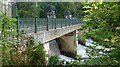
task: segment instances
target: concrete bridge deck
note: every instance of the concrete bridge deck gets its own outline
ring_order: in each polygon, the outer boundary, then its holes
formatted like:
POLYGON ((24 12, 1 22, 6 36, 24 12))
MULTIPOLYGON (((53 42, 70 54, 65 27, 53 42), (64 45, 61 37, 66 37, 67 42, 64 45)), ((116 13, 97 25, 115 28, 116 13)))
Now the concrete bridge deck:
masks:
POLYGON ((82 20, 78 19, 56 19, 58 18, 54 19, 40 18, 18 18, 18 22, 17 29, 18 35, 22 32, 20 31, 24 31, 24 32, 27 36, 31 36, 34 37, 34 40, 36 43, 40 41, 43 45, 44 43, 44 46, 48 46, 47 48, 44 49, 47 49, 48 55, 50 51, 49 51, 50 49, 48 48, 49 46, 49 42, 53 40, 57 40, 59 44, 60 50, 62 53, 68 56, 72 57, 76 57, 77 53, 77 49, 76 36, 76 30, 80 29, 80 27, 81 29, 83 24, 84 24, 82 20))
POLYGON ((81 28, 82 28, 82 24, 78 24, 71 26, 62 28, 54 29, 52 29, 48 31, 40 31, 36 33, 30 33, 26 35, 31 36, 33 36, 34 37, 36 42, 40 42, 39 41, 44 44, 45 43, 60 37, 64 35, 72 32, 81 28))

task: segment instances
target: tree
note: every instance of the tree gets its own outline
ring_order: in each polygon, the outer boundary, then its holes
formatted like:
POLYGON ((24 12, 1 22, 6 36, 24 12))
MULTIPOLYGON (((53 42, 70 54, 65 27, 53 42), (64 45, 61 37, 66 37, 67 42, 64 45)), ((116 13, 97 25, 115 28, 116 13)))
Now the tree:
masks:
POLYGON ((68 12, 69 10, 74 17, 75 15, 79 18, 82 18, 84 16, 84 12, 82 10, 83 4, 79 2, 78 3, 76 2, 77 3, 71 2, 35 2, 37 3, 33 2, 17 2, 16 5, 17 3, 18 11, 18 15, 20 15, 20 17, 33 17, 37 16, 42 18, 46 18, 47 16, 46 17, 47 9, 49 8, 46 8, 50 5, 55 7, 55 11, 57 18, 61 18, 64 17, 64 11, 68 10, 68 12))
POLYGON ((110 2, 106 3, 102 2, 97 2, 99 3, 87 3, 85 7, 84 8, 88 9, 88 8, 90 9, 85 11, 87 14, 84 19, 87 20, 85 24, 86 28, 90 28, 91 29, 90 32, 86 33, 86 37, 88 38, 92 38, 95 42, 96 40, 96 45, 100 45, 104 47, 104 49, 100 50, 93 50, 88 53, 91 53, 92 51, 92 55, 96 56, 99 58, 94 58, 87 61, 89 62, 93 62, 93 64, 110 64, 114 65, 115 64, 119 64, 120 62, 120 56, 119 58, 120 52, 120 34, 119 36, 120 32, 120 22, 119 24, 120 18, 120 7, 119 2, 110 2), (103 53, 101 57, 100 58, 100 54, 98 54, 101 50, 103 53), (108 52, 107 50, 106 52, 105 48, 109 48, 108 52))
POLYGON ((20 17, 33 17, 38 16, 39 12, 37 3, 35 2, 18 2, 16 3, 18 14, 20 17))

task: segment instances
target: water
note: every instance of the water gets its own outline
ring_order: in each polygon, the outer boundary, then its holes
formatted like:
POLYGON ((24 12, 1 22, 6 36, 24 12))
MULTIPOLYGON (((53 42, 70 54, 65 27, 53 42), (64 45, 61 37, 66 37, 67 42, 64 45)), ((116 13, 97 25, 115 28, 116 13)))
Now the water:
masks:
POLYGON ((50 55, 60 55, 60 52, 57 42, 54 40, 50 42, 49 45, 50 51, 50 55))
POLYGON ((86 50, 84 49, 88 48, 80 44, 77 44, 77 55, 80 55, 82 57, 80 58, 88 57, 87 53, 86 55, 86 50))
MULTIPOLYGON (((50 42, 49 45, 50 52, 48 53, 51 55, 58 55, 59 56, 61 60, 68 61, 73 61, 74 59, 61 54, 60 53, 60 52, 57 42, 54 40, 50 42)), ((86 48, 89 48, 87 47, 86 46, 96 46, 92 43, 95 42, 90 39, 86 39, 86 43, 85 44, 87 45, 85 46, 82 45, 81 44, 77 44, 77 55, 80 55, 82 59, 83 58, 88 58, 89 57, 86 52, 86 48)), ((97 46, 96 49, 100 49, 104 47, 101 46, 97 46)))
MULTIPOLYGON (((60 51, 57 43, 54 39, 53 41, 49 42, 49 46, 47 44, 46 50, 50 49, 49 50, 49 52, 48 52, 50 56, 54 55, 58 55, 59 56, 61 60, 68 61, 73 61, 74 59, 61 54, 60 55, 60 51), (49 47, 49 48, 48 48, 48 47, 49 47)), ((77 44, 77 54, 81 56, 82 58, 87 57, 88 57, 86 53, 86 49, 85 51, 86 47, 79 44, 77 44)))
MULTIPOLYGON (((95 46, 93 43, 93 42, 96 43, 94 41, 90 39, 86 39, 86 41, 85 45, 87 45, 85 46, 84 46, 80 44, 77 44, 77 55, 80 55, 82 59, 83 58, 89 58, 89 57, 86 52, 86 48, 89 48, 87 47, 86 46, 95 46)), ((60 56, 61 59, 67 61, 71 61, 75 60, 71 58, 63 55, 64 56, 60 56)), ((96 50, 97 49, 102 49, 104 47, 100 46, 96 46, 96 50)), ((102 53, 102 52, 101 51, 101 53, 102 53)))
MULTIPOLYGON (((87 58, 89 56, 86 54, 86 50, 84 49, 88 48, 80 44, 77 44, 77 55, 80 55, 82 59, 83 58, 87 58)), ((74 59, 61 54, 58 56, 62 59, 60 60, 69 61, 70 62, 74 60, 74 59)))
POLYGON ((61 60, 68 61, 70 62, 74 60, 74 59, 61 54, 59 56, 61 60))
MULTIPOLYGON (((80 44, 77 44, 77 55, 80 55, 82 59, 83 58, 87 58, 89 56, 86 54, 86 50, 84 49, 88 48, 80 44)), ((69 61, 70 62, 74 60, 73 58, 68 57, 64 55, 59 54, 61 55, 60 56, 61 60, 69 61)))

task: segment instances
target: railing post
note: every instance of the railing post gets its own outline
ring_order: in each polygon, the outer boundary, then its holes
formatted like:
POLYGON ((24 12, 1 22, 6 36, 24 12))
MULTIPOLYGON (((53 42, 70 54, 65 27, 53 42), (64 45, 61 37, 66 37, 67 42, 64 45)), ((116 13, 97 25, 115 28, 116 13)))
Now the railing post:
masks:
POLYGON ((50 23, 52 24, 51 29, 54 29, 54 20, 55 19, 51 18, 51 22, 50 23))
POLYGON ((77 23, 77 18, 76 21, 75 26, 77 23))
POLYGON ((73 26, 74 20, 73 18, 72 22, 72 26, 73 26))
POLYGON ((62 22, 63 22, 61 18, 61 29, 62 27, 62 22))
POLYGON ((46 27, 47 32, 48 30, 48 28, 49 18, 47 18, 46 27))
POLYGON ((16 17, 17 21, 16 26, 17 24, 17 39, 19 36, 20 31, 19 20, 19 16, 16 17))
POLYGON ((69 21, 69 27, 70 25, 71 18, 69 21))
POLYGON ((67 19, 65 19, 65 28, 67 25, 67 19))
POLYGON ((68 25, 69 19, 67 19, 66 22, 66 28, 68 25))
POLYGON ((35 18, 35 29, 34 33, 37 33, 37 15, 35 18))
POLYGON ((54 19, 50 18, 48 23, 50 27, 51 30, 53 27, 53 20, 54 19))
POLYGON ((55 21, 55 30, 56 28, 56 18, 54 19, 55 21))

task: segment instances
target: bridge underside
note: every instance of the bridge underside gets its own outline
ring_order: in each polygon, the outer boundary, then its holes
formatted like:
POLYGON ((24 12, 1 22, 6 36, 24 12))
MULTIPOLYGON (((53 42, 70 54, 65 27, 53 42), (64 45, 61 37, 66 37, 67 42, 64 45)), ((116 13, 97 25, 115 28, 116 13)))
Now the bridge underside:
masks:
POLYGON ((77 45, 75 38, 76 40, 76 30, 80 29, 82 27, 81 24, 79 24, 71 26, 58 29, 46 31, 43 31, 35 33, 27 34, 29 35, 33 37, 34 37, 36 43, 40 41, 43 45, 44 43, 46 53, 48 54, 52 53, 49 51, 51 50, 50 47, 49 42, 53 40, 56 40, 58 45, 59 45, 60 51, 61 53, 67 56, 75 58, 77 53, 77 47, 76 43, 77 45))

